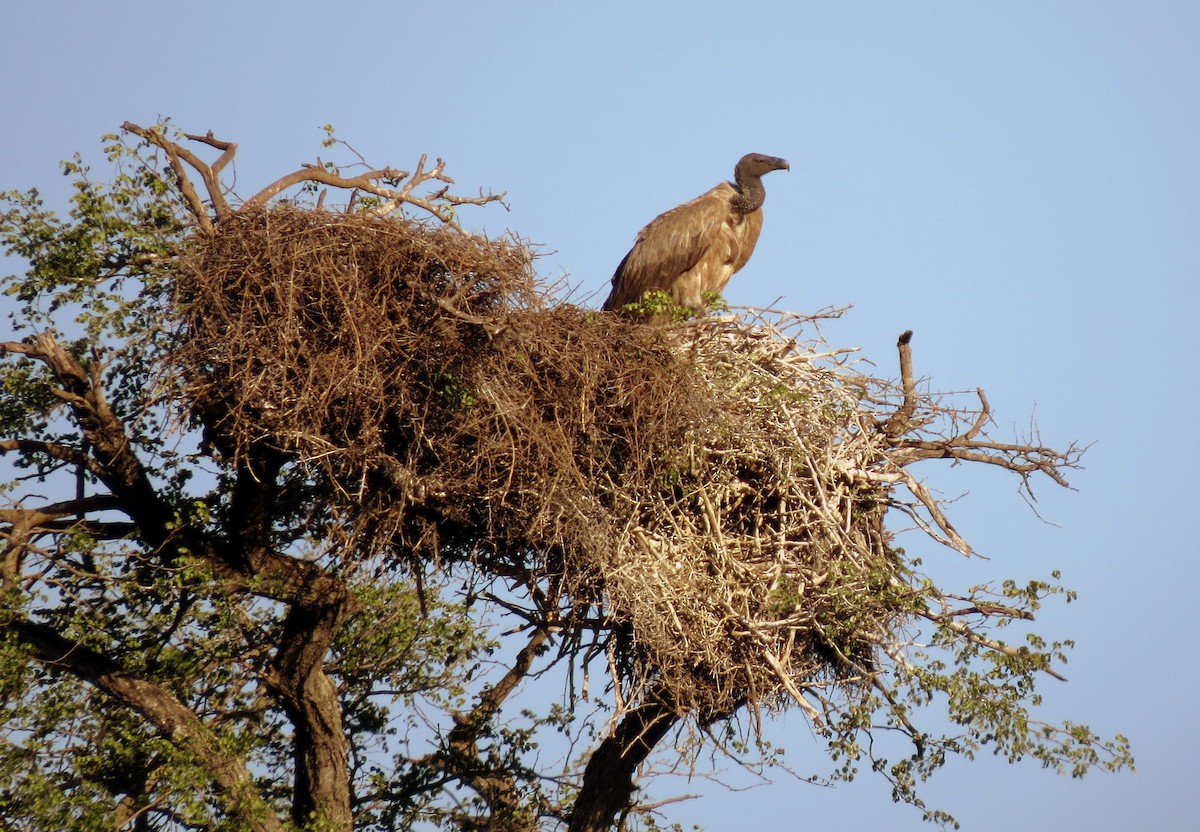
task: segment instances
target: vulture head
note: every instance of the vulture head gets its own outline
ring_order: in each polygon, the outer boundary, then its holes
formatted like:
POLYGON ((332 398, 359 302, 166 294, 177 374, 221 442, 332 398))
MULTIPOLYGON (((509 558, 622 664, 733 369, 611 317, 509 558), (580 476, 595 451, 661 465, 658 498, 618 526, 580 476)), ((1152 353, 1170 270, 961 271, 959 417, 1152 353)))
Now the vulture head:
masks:
POLYGON ((734 180, 738 196, 734 201, 735 208, 744 213, 749 213, 760 208, 765 200, 765 190, 761 182, 761 176, 773 170, 790 170, 790 164, 784 159, 757 153, 750 153, 742 157, 735 167, 734 180))
POLYGON ((735 168, 735 178, 746 176, 760 177, 769 171, 782 169, 790 170, 790 166, 786 159, 755 153, 748 153, 740 159, 735 168))

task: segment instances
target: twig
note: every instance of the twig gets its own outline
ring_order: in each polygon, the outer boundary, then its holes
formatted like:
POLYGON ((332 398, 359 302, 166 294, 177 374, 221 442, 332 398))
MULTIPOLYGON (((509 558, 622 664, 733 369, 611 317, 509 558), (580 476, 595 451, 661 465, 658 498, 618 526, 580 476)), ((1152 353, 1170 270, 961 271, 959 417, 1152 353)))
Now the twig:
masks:
POLYGON ((946 535, 952 547, 967 556, 974 554, 972 547, 960 536, 926 488, 907 470, 901 469, 901 476, 904 483, 909 490, 925 507, 936 524, 946 535))
MULTIPOLYGON (((1028 651, 1022 648, 1014 647, 981 635, 962 622, 955 620, 947 620, 939 616, 926 616, 929 620, 937 622, 974 643, 1012 657, 1019 657, 1026 656, 1028 651)), ((1040 669, 1054 678, 1064 682, 1068 679, 1049 667, 1045 667, 1040 669)))

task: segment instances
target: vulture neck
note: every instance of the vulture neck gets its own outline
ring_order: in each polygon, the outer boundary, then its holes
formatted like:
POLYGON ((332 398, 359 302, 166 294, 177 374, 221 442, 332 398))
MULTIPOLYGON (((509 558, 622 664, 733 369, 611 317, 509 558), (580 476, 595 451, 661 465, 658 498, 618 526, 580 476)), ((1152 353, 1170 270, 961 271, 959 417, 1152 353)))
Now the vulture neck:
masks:
POLYGON ((739 194, 732 200, 734 208, 739 212, 747 214, 757 210, 763 205, 765 198, 765 189, 758 175, 745 174, 739 169, 735 169, 735 188, 739 194))

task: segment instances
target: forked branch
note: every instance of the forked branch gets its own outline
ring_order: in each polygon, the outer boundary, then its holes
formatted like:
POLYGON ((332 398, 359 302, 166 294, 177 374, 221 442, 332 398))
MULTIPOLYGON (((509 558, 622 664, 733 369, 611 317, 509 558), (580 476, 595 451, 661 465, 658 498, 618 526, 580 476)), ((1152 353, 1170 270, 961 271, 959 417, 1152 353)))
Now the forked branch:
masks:
MULTIPOLYGON (((1025 492, 1032 496, 1029 477, 1040 472, 1062 487, 1070 487, 1062 470, 1076 467, 1084 449, 1075 444, 1062 451, 1031 443, 1009 443, 994 441, 988 437, 985 428, 993 420, 990 404, 983 390, 978 388, 979 409, 975 411, 957 411, 942 409, 941 413, 949 415, 955 425, 970 419, 970 427, 961 433, 929 437, 920 431, 931 420, 915 418, 918 398, 913 375, 910 330, 902 334, 898 341, 902 398, 900 406, 882 423, 881 428, 893 449, 888 455, 890 462, 901 467, 925 459, 951 459, 995 465, 1021 475, 1025 492)), ((930 495, 909 488, 937 518, 930 495)), ((966 552, 953 530, 937 520, 955 547, 966 552)))
POLYGON ((438 762, 448 774, 457 778, 477 792, 487 806, 491 817, 478 826, 496 826, 513 832, 536 829, 536 822, 522 805, 516 780, 510 773, 490 769, 480 763, 480 741, 494 730, 494 719, 507 699, 527 677, 535 659, 549 635, 547 629, 537 628, 532 633, 528 642, 519 652, 513 665, 497 683, 483 692, 474 708, 454 715, 455 724, 448 734, 445 756, 438 762))
MULTIPOLYGON (((161 149, 167 154, 170 165, 176 177, 179 189, 202 230, 212 232, 214 222, 189 177, 184 163, 192 167, 204 181, 217 223, 223 221, 233 212, 223 195, 218 176, 219 170, 232 158, 237 146, 226 144, 224 155, 218 160, 219 165, 210 166, 189 150, 167 138, 160 129, 145 128, 128 121, 123 123, 122 129, 135 134, 161 149)), ((206 138, 205 142, 211 144, 217 140, 206 138)))
POLYGON ((243 207, 252 208, 264 205, 279 194, 294 186, 308 182, 354 191, 364 191, 383 200, 362 210, 374 216, 383 216, 391 213, 404 204, 409 204, 427 211, 445 224, 459 231, 463 230, 455 218, 455 208, 460 205, 482 205, 492 202, 502 202, 504 194, 486 194, 481 191, 478 197, 467 197, 451 194, 448 187, 455 181, 444 173, 445 162, 439 158, 432 170, 425 170, 427 157, 423 155, 414 171, 410 172, 389 167, 364 173, 354 177, 345 177, 321 165, 305 164, 300 169, 277 180, 246 201, 243 207), (415 192, 415 188, 431 181, 445 183, 430 194, 420 195, 415 192))
MULTIPOLYGON (((456 208, 462 205, 483 205, 493 202, 503 203, 504 194, 485 193, 481 188, 478 196, 462 196, 450 193, 449 188, 455 181, 444 172, 445 162, 439 158, 431 169, 426 170, 427 157, 423 154, 415 170, 410 172, 389 167, 370 171, 353 177, 342 176, 322 164, 308 164, 268 185, 240 205, 240 209, 263 207, 288 189, 307 183, 329 186, 354 192, 363 191, 381 200, 363 210, 374 216, 388 215, 406 203, 422 209, 453 229, 464 232, 456 219, 456 208), (418 194, 415 189, 430 182, 442 183, 430 193, 418 194)), ((219 174, 236 154, 237 144, 215 138, 211 131, 205 134, 183 134, 186 139, 207 145, 223 152, 220 157, 210 165, 184 146, 168 138, 161 129, 145 127, 126 121, 121 127, 165 151, 181 194, 202 231, 211 232, 216 225, 228 219, 235 211, 226 198, 219 174), (212 213, 192 182, 188 172, 189 166, 203 181, 212 213)))

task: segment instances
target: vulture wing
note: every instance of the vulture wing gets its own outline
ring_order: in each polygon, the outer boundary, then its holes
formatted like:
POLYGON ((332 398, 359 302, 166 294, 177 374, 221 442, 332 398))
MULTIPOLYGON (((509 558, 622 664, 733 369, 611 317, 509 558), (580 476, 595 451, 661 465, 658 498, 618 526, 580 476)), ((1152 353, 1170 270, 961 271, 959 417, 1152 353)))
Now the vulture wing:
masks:
POLYGON ((662 291, 670 294, 675 303, 699 310, 703 308, 701 293, 722 290, 731 275, 744 265, 754 247, 761 225, 761 212, 757 211, 745 216, 733 210, 732 199, 738 194, 730 183, 722 183, 704 194, 661 215, 640 231, 632 248, 619 265, 612 279, 612 291, 602 307, 605 311, 621 310, 625 305, 640 301, 647 292, 662 291))

